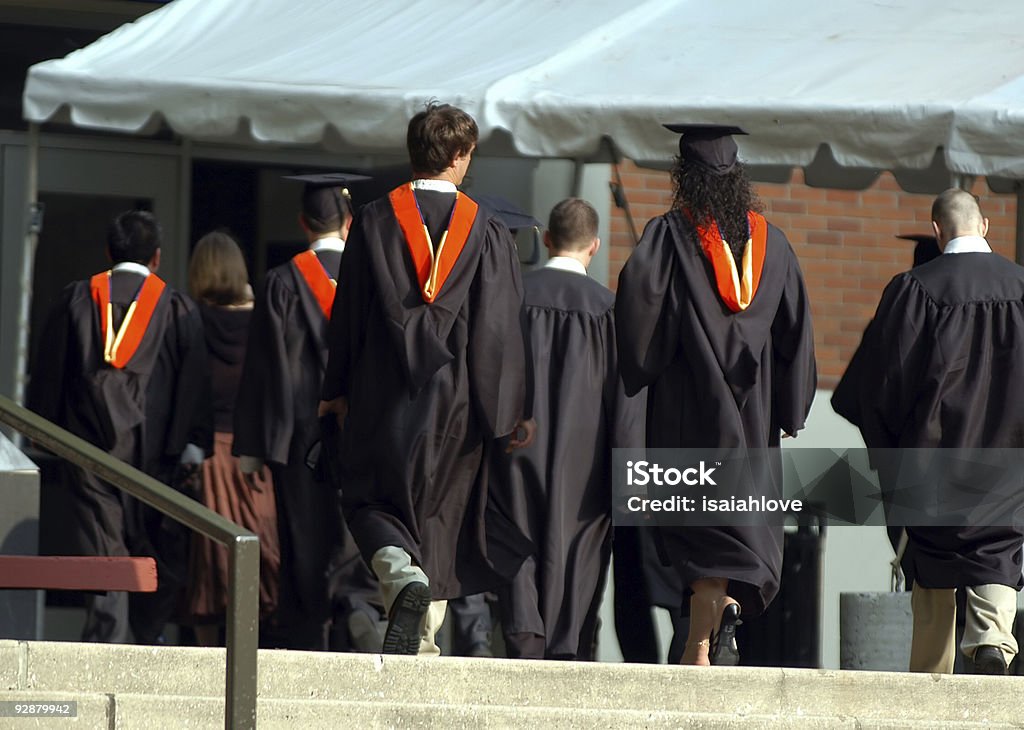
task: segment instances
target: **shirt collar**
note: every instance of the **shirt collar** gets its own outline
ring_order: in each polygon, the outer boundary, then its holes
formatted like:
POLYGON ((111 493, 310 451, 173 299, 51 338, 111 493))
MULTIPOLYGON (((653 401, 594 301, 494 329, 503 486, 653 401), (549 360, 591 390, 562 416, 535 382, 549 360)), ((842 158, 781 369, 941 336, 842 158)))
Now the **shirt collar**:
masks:
POLYGON ((311 245, 309 249, 315 252, 324 251, 335 251, 341 253, 344 251, 345 241, 337 236, 329 236, 315 240, 311 245))
POLYGON ((550 268, 584 275, 587 276, 587 269, 581 262, 574 258, 565 256, 555 256, 548 259, 544 266, 546 268, 550 268))
POLYGON ((113 272, 118 272, 123 271, 137 274, 147 278, 151 272, 147 266, 134 262, 121 262, 114 265, 111 270, 113 272))
POLYGON ((985 253, 991 253, 992 249, 984 237, 975 235, 967 235, 951 239, 946 245, 943 251, 944 254, 952 254, 978 252, 985 253))
POLYGON ((411 183, 414 190, 430 190, 439 192, 456 193, 457 189, 456 185, 450 181, 445 180, 427 179, 413 179, 411 183))

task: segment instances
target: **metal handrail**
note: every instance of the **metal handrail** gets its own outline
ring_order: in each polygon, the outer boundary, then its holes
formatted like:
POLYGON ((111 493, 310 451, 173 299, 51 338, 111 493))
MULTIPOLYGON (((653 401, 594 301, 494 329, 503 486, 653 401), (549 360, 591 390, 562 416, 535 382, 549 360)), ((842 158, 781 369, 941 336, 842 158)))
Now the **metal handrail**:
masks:
POLYGON ((230 730, 256 727, 258 619, 259 542, 256 535, 137 469, 115 458, 88 442, 0 395, 0 420, 56 455, 92 473, 166 515, 224 546, 229 550, 229 566, 226 649, 225 727, 230 730))

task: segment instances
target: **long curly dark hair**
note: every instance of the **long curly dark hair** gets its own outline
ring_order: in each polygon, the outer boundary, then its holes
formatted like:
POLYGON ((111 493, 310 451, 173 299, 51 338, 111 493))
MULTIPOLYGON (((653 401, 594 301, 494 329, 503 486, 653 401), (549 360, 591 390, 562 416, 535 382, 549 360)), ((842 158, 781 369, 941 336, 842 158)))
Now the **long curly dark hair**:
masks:
POLYGON ((688 162, 677 156, 671 172, 673 191, 673 207, 690 215, 697 226, 704 226, 717 221, 723 239, 728 243, 736 261, 740 262, 749 234, 747 211, 760 212, 762 208, 743 165, 738 162, 729 173, 718 175, 699 165, 688 162))

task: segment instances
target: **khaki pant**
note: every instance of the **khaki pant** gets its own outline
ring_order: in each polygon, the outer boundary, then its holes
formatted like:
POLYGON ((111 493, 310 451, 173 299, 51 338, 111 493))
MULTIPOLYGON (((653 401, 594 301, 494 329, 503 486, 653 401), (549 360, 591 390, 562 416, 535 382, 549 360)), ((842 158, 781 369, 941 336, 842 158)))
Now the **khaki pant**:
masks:
MULTIPOLYGON (((910 672, 952 673, 955 659, 956 604, 955 589, 929 589, 914 584, 912 596, 913 630, 910 664, 910 672)), ((967 658, 973 659, 975 651, 981 646, 994 646, 1000 649, 1005 662, 1009 664, 1017 654, 1018 646, 1012 632, 1016 609, 1017 595, 1013 588, 997 584, 966 587, 966 608, 964 637, 961 643, 961 650, 967 658)))
MULTIPOLYGON (((421 568, 413 563, 411 557, 404 549, 394 546, 387 546, 380 549, 373 555, 371 566, 379 581, 386 611, 390 615, 392 605, 403 588, 413 582, 421 582, 429 586, 429 579, 421 568)), ((436 634, 444 621, 448 601, 432 601, 421 626, 418 656, 439 656, 441 652, 435 641, 436 634)))

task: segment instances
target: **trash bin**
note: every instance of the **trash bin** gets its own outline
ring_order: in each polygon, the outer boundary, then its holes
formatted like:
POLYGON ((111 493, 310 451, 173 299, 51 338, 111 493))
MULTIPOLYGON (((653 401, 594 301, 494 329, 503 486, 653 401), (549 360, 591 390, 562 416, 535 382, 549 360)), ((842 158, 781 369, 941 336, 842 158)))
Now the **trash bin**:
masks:
POLYGON ((840 594, 840 669, 908 672, 912 629, 911 592, 854 592, 840 594))
POLYGON ((795 527, 787 527, 784 536, 783 561, 779 593, 763 616, 744 618, 744 623, 737 629, 741 655, 741 663, 746 666, 761 666, 819 668, 821 664, 822 583, 822 559, 826 526, 820 517, 812 514, 800 513, 793 515, 796 521, 795 527))

